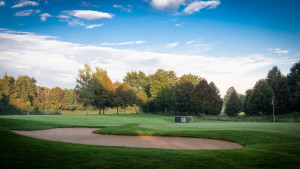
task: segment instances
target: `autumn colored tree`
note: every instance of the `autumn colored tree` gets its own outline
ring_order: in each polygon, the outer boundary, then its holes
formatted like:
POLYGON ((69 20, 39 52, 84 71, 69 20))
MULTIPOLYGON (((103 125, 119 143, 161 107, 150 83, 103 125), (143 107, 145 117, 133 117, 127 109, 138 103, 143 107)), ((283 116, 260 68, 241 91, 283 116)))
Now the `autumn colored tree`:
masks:
POLYGON ((64 91, 59 87, 55 87, 50 90, 50 93, 48 99, 48 105, 50 110, 54 110, 56 111, 64 109, 63 108, 64 103, 65 105, 64 95, 64 91))
POLYGON ((190 73, 188 74, 186 74, 181 77, 186 77, 191 83, 192 81, 192 83, 194 86, 198 84, 201 79, 201 77, 197 75, 194 75, 190 73))
POLYGON ((10 76, 8 76, 6 72, 5 72, 3 76, 0 80, 0 102, 4 104, 9 104, 12 93, 13 95, 14 84, 15 80, 14 77, 10 76))
POLYGON ((112 82, 106 72, 105 71, 99 80, 102 89, 100 91, 97 95, 97 102, 95 104, 96 107, 102 108, 104 115, 104 111, 105 107, 113 107, 114 105, 114 98, 115 90, 116 90, 112 82))
POLYGON ((32 106, 35 95, 36 87, 35 85, 36 81, 33 77, 31 78, 27 76, 18 76, 17 80, 14 83, 14 88, 12 96, 10 101, 11 101, 13 105, 23 110, 24 110, 29 107, 32 106))

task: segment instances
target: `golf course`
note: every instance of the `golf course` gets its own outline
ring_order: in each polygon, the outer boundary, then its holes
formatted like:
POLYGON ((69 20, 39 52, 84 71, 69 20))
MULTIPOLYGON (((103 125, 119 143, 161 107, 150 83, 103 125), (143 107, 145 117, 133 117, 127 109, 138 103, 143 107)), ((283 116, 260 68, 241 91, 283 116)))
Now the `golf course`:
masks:
MULTIPOLYGON (((268 122, 245 122, 223 121, 204 120, 196 117, 192 123, 174 123, 174 117, 150 114, 132 114, 120 115, 113 114, 109 115, 34 115, 26 116, 22 115, 6 116, 0 116, 0 168, 298 168, 300 165, 300 123, 286 122, 280 122, 276 123, 268 122), (106 146, 79 144, 39 139, 21 135, 15 133, 11 130, 34 130, 58 128, 80 128, 84 127, 95 128, 92 132, 97 134, 122 135, 155 136, 173 136, 214 139, 228 141, 238 143, 244 146, 244 148, 215 150, 177 150, 154 148, 141 148, 118 146, 106 146)), ((136 144, 132 141, 132 145, 136 144)))

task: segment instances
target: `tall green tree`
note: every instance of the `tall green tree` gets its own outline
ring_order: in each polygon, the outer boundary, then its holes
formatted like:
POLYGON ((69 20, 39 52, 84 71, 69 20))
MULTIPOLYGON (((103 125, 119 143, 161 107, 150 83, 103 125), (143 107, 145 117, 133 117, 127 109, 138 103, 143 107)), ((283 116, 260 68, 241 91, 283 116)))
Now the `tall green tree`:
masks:
POLYGON ((27 76, 18 76, 18 77, 14 84, 14 89, 11 100, 14 106, 15 106, 23 110, 27 109, 29 106, 29 108, 33 105, 33 101, 35 97, 36 88, 35 83, 36 85, 36 81, 33 77, 31 78, 27 76))
POLYGON ((216 115, 220 114, 222 106, 222 101, 219 90, 213 82, 210 82, 209 85, 209 90, 208 94, 209 92, 209 98, 208 96, 209 102, 207 110, 208 114, 212 115, 216 115))
POLYGON ((267 80, 273 91, 275 96, 274 101, 275 108, 276 112, 280 114, 289 112, 289 106, 290 94, 289 90, 288 81, 286 77, 282 75, 280 70, 279 70, 277 66, 275 66, 268 72, 267 79, 267 80))
POLYGON ((263 79, 257 82, 252 91, 247 103, 247 109, 249 114, 257 115, 260 114, 272 114, 272 108, 271 101, 272 103, 272 98, 274 98, 274 93, 271 87, 267 81, 263 79))
POLYGON ((92 105, 94 101, 95 95, 92 89, 92 71, 90 66, 86 64, 85 64, 83 69, 80 69, 78 72, 78 76, 76 80, 77 82, 75 89, 76 92, 78 96, 78 102, 83 104, 84 108, 85 106, 87 110, 87 116, 88 114, 88 106, 92 105))
POLYGON ((244 105, 244 110, 246 114, 250 114, 250 113, 248 109, 248 102, 250 97, 252 93, 252 89, 248 89, 248 91, 247 89, 245 93, 246 93, 244 104, 243 107, 244 105))
POLYGON ((14 88, 14 84, 15 80, 14 77, 10 76, 8 76, 6 72, 5 72, 3 76, 0 80, 0 102, 7 105, 9 104, 11 96, 13 93, 14 88))
POLYGON ((225 113, 226 106, 230 96, 235 90, 233 86, 231 87, 227 90, 225 97, 224 95, 224 99, 221 112, 224 113, 225 113))
POLYGON ((191 93, 194 88, 194 85, 192 81, 185 75, 184 75, 180 77, 179 82, 176 83, 174 89, 173 97, 174 103, 174 107, 176 111, 183 112, 189 112, 190 110, 191 105, 190 102, 190 97, 191 93))
POLYGON ((241 105, 240 100, 236 91, 232 86, 233 90, 233 91, 230 95, 227 101, 226 102, 225 111, 223 112, 229 116, 236 116, 241 109, 241 105))
POLYGON ((137 92, 136 95, 136 103, 138 107, 138 111, 136 112, 140 112, 140 107, 144 107, 147 103, 149 99, 146 93, 147 92, 145 92, 142 90, 141 90, 137 92))
POLYGON ((287 75, 289 87, 291 95, 291 99, 290 100, 291 104, 291 108, 293 111, 297 111, 300 112, 300 77, 300 61, 296 62, 298 63, 293 64, 293 65, 290 69, 290 71, 288 75, 287 75))
POLYGON ((206 79, 201 79, 201 81, 197 84, 192 92, 190 97, 191 99, 191 109, 197 114, 203 114, 216 115, 220 113, 222 105, 222 101, 219 94, 219 90, 217 88, 214 83, 211 82, 209 85, 206 79))
POLYGON ((134 104, 136 100, 136 95, 134 90, 126 83, 122 83, 116 90, 116 94, 119 99, 118 106, 120 106, 124 108, 124 113, 125 115, 126 107, 127 107, 134 104))
POLYGON ((65 105, 64 95, 64 91, 59 87, 55 87, 50 90, 50 93, 48 98, 48 102, 49 108, 50 110, 54 110, 56 111, 64 109, 63 108, 64 103, 65 105))
POLYGON ((145 90, 145 89, 148 84, 148 79, 145 73, 142 71, 136 72, 138 71, 130 71, 132 72, 127 72, 124 78, 123 77, 123 81, 133 88, 135 91, 144 90, 145 90))
POLYGON ((177 81, 177 77, 174 71, 166 71, 162 69, 158 69, 155 73, 155 74, 149 76, 149 86, 150 96, 151 94, 150 100, 153 104, 151 105, 155 106, 153 108, 155 111, 160 110, 169 111, 172 106, 172 101, 173 87, 177 81))

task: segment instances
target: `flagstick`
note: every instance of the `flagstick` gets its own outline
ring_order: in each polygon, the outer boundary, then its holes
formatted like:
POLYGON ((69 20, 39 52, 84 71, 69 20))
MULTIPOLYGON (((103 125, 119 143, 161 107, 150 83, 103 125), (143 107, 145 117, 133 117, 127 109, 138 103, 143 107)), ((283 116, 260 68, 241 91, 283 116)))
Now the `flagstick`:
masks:
MULTIPOLYGON (((274 101, 273 104, 273 116, 274 122, 275 124, 275 120, 274 109, 274 101)), ((272 99, 272 101, 273 101, 273 100, 272 99)))

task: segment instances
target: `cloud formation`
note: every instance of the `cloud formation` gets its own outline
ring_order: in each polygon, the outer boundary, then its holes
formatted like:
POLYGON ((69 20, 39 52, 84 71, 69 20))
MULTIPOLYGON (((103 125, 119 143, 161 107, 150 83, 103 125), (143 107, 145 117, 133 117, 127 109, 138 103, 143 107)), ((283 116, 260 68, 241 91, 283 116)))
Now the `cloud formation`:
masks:
POLYGON ((0 1, 0 6, 5 6, 5 1, 0 1))
POLYGON ((97 11, 87 10, 72 10, 68 11, 65 11, 63 12, 70 16, 76 17, 80 19, 92 21, 92 20, 107 19, 111 19, 113 16, 113 14, 106 13, 97 11))
POLYGON ((19 3, 11 7, 12 8, 18 8, 28 6, 37 6, 40 4, 34 1, 29 1, 25 0, 25 1, 19 3))
POLYGON ((150 4, 155 8, 159 10, 170 9, 176 9, 176 10, 178 9, 180 5, 185 5, 185 0, 151 0, 150 4))
POLYGON ((43 22, 47 20, 48 17, 53 17, 48 13, 44 13, 40 15, 41 22, 42 20, 43 22))
POLYGON ((25 75, 34 76, 37 80, 39 85, 50 87, 59 86, 63 88, 74 88, 78 71, 86 63, 94 67, 97 66, 107 69, 109 75, 113 81, 120 80, 121 82, 126 72, 133 70, 141 70, 148 74, 153 73, 159 68, 163 68, 167 70, 174 70, 178 76, 190 73, 199 75, 206 78, 210 81, 214 81, 217 86, 223 95, 230 86, 234 86, 238 92, 242 92, 254 86, 255 82, 259 79, 266 76, 268 70, 274 65, 279 66, 285 64, 289 66, 294 62, 287 58, 271 58, 258 54, 241 57, 230 58, 196 55, 174 54, 128 50, 97 46, 76 44, 68 42, 60 41, 55 37, 37 35, 33 33, 19 32, 4 29, 0 29, 0 72, 6 72, 15 76, 20 75, 25 75), (264 68, 266 72, 260 70, 264 68))
POLYGON ((205 8, 210 9, 216 8, 217 6, 221 4, 220 0, 212 0, 208 1, 195 1, 189 4, 183 11, 184 13, 188 14, 192 14, 196 12, 199 12, 200 10, 205 8))
POLYGON ((86 29, 92 29, 98 27, 100 27, 104 25, 103 23, 99 24, 94 24, 86 26, 86 29))
POLYGON ((124 11, 131 13, 132 11, 132 6, 130 5, 125 5, 127 6, 122 5, 118 5, 114 4, 113 7, 115 8, 119 8, 124 11))
POLYGON ((168 43, 166 46, 166 48, 174 48, 175 47, 180 43, 176 42, 172 42, 174 43, 168 43))
POLYGON ((290 52, 287 50, 282 50, 279 48, 273 48, 275 49, 271 48, 267 49, 273 53, 278 54, 287 54, 290 52))
POLYGON ((137 45, 145 43, 145 41, 129 41, 127 42, 113 43, 101 43, 101 45, 106 46, 122 45, 137 45))
POLYGON ((23 11, 19 11, 14 14, 14 16, 28 16, 42 12, 39 10, 21 10, 23 11))

